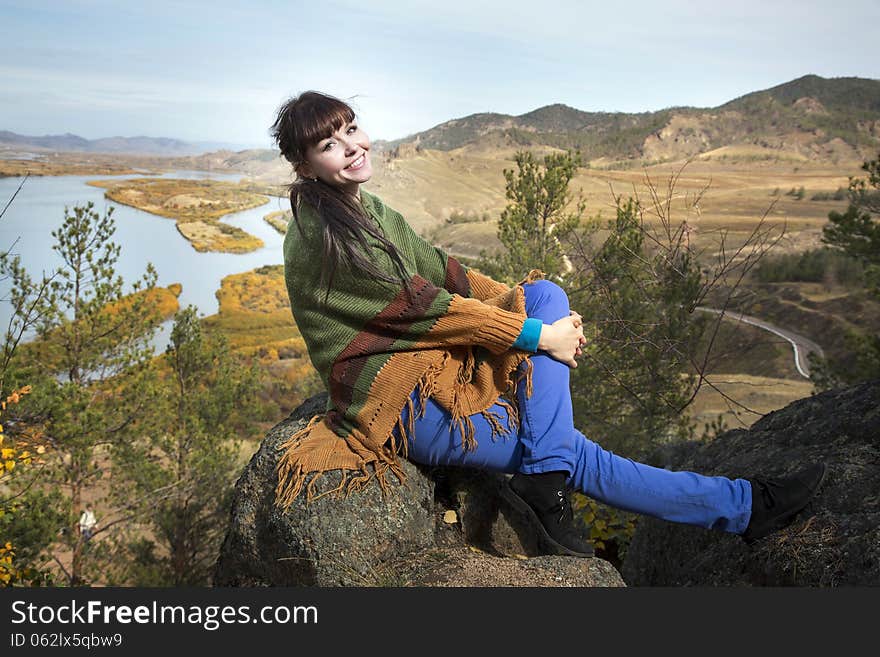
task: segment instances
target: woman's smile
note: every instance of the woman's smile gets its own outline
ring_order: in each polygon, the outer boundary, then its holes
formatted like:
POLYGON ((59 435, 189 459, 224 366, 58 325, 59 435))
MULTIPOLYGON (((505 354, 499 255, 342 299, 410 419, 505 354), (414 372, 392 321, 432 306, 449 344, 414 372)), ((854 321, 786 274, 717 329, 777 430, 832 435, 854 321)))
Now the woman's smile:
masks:
POLYGON ((365 163, 365 152, 359 156, 359 157, 346 167, 346 169, 353 170, 357 170, 361 168, 365 163))

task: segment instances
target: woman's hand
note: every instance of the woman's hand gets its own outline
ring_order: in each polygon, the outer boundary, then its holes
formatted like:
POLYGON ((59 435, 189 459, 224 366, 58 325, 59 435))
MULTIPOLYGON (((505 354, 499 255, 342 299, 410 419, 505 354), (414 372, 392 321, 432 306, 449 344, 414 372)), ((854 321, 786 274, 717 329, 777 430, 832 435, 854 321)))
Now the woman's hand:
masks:
POLYGON ((581 315, 572 310, 569 316, 562 318, 551 324, 544 324, 538 342, 538 350, 544 351, 557 360, 564 363, 573 368, 577 367, 576 357, 582 354, 581 345, 586 342, 583 331, 583 323, 581 315))

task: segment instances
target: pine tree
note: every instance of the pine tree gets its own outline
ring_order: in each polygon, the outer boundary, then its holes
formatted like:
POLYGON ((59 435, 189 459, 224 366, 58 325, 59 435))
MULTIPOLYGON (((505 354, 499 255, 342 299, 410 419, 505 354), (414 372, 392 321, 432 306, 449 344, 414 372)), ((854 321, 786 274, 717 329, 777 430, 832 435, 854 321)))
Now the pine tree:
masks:
POLYGON ((561 242, 577 227, 584 210, 584 203, 580 199, 569 212, 573 199, 568 187, 581 162, 580 155, 569 152, 545 156, 543 163, 539 163, 531 152, 521 151, 515 154, 516 171, 505 169, 507 206, 501 215, 498 226, 498 236, 505 249, 497 257, 482 250, 478 265, 481 270, 498 280, 512 284, 524 278, 531 269, 540 269, 551 279, 560 280, 568 268, 561 242))
MULTIPOLYGON (((111 240, 115 231, 111 206, 102 217, 90 203, 65 210, 62 225, 53 232, 54 246, 64 265, 38 284, 33 282, 17 261, 4 254, 0 266, 12 280, 12 299, 34 300, 36 339, 16 350, 10 379, 28 378, 33 382, 33 392, 22 407, 29 425, 38 429, 51 447, 40 480, 48 494, 61 495, 57 510, 66 518, 59 542, 71 553, 67 565, 54 553, 53 558, 64 571, 68 585, 87 583, 87 562, 94 564, 97 551, 78 534, 78 520, 86 497, 93 497, 109 465, 110 448, 131 439, 149 408, 152 385, 149 365, 152 354, 151 339, 160 319, 146 291, 154 287, 157 275, 149 264, 143 277, 132 285, 130 294, 124 291, 124 283, 115 268, 121 248, 111 240)), ((119 518, 99 518, 97 535, 124 518, 124 509, 119 518)), ((29 520, 21 516, 19 525, 29 520)))
POLYGON ((194 307, 187 307, 175 316, 169 343, 159 365, 161 382, 155 412, 156 422, 149 438, 120 448, 118 462, 135 497, 145 501, 139 512, 139 527, 155 537, 155 541, 141 537, 132 540, 127 547, 125 579, 140 585, 204 586, 210 584, 210 577, 228 521, 233 485, 240 471, 239 461, 241 424, 253 416, 257 371, 241 363, 231 354, 226 340, 220 333, 205 334, 194 307))
POLYGON ((702 291, 700 270, 691 252, 687 248, 649 249, 638 201, 618 199, 615 218, 607 223, 608 237, 594 250, 584 246, 577 260, 582 265, 571 278, 570 304, 584 317, 588 341, 584 348, 584 357, 572 372, 572 401, 581 429, 588 435, 594 435, 607 447, 632 458, 644 458, 664 440, 689 436, 690 422, 685 411, 691 400, 696 383, 692 363, 704 325, 692 312, 702 291))
MULTIPOLYGON (((864 162, 862 168, 867 174, 867 178, 851 178, 848 190, 849 204, 844 213, 833 211, 829 213, 829 222, 823 229, 823 241, 855 259, 864 267, 864 287, 874 299, 880 301, 880 194, 880 156, 876 159, 864 162)), ((839 358, 819 359, 811 354, 811 378, 818 391, 856 383, 880 377, 880 335, 877 331, 865 332, 850 329, 845 337, 851 353, 839 358)))

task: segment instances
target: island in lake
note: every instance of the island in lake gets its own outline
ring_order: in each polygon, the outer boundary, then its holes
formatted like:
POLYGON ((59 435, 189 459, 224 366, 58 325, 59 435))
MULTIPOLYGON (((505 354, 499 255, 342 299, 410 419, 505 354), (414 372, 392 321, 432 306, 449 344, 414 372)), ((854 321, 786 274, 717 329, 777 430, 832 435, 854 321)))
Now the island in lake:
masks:
POLYGON ((275 211, 270 213, 264 217, 264 221, 274 228, 279 233, 283 235, 286 233, 289 223, 292 219, 292 213, 289 209, 282 211, 275 211))
POLYGON ((266 196, 246 190, 241 184, 210 180, 141 178, 137 179, 88 181, 90 185, 106 188, 105 196, 114 201, 157 215, 176 220, 178 231, 200 252, 246 253, 264 247, 263 241, 241 229, 218 221, 222 216, 260 206, 270 201, 266 196))

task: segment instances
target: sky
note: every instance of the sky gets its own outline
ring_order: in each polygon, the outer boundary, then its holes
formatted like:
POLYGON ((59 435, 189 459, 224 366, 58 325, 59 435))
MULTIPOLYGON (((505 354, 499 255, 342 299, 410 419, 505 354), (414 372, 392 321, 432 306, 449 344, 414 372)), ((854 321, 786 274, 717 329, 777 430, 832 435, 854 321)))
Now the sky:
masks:
POLYGON ((73 133, 85 138, 151 136, 272 148, 270 127, 281 103, 312 88, 348 100, 372 139, 397 139, 479 111, 518 115, 557 102, 586 111, 649 112, 673 106, 714 107, 745 94, 805 76, 880 78, 880 61, 876 56, 880 3, 876 0, 740 0, 736 2, 663 0, 618 2, 583 0, 504 2, 493 0, 315 0, 256 0, 237 2, 225 0, 0 0, 0 129, 28 135, 73 133))

